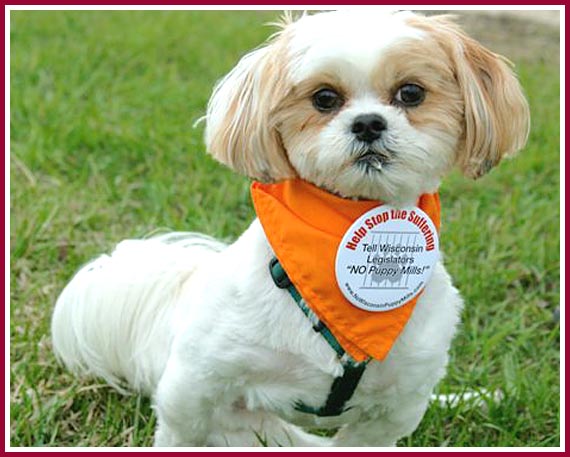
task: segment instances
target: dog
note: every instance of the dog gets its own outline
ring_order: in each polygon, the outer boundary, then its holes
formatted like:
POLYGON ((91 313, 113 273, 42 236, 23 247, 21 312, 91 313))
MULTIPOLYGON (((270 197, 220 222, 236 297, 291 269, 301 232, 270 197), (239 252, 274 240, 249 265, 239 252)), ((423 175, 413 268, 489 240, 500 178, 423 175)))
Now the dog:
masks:
MULTIPOLYGON (((207 107, 205 138, 208 151, 218 161, 257 182, 252 189, 259 217, 234 243, 228 245, 202 234, 172 233, 147 239, 121 241, 111 255, 103 255, 80 269, 58 298, 52 320, 53 347, 57 356, 70 370, 102 378, 121 391, 129 389, 152 396, 157 422, 154 446, 391 446, 417 428, 427 408, 434 387, 445 373, 450 345, 459 322, 463 302, 438 256, 429 261, 429 275, 412 301, 388 310, 367 309, 373 301, 339 292, 342 280, 319 279, 320 269, 333 271, 334 252, 320 254, 321 242, 306 241, 302 230, 291 234, 288 246, 309 263, 307 276, 323 281, 326 292, 312 294, 312 279, 302 283, 303 273, 293 273, 292 261, 275 251, 291 213, 277 213, 270 224, 262 206, 278 194, 296 204, 307 197, 323 207, 305 210, 305 219, 322 218, 323 229, 341 206, 361 209, 370 202, 388 204, 394 215, 429 214, 415 225, 419 231, 429 222, 430 237, 437 235, 437 191, 443 178, 455 167, 471 178, 478 178, 525 146, 529 131, 529 107, 510 63, 466 35, 448 16, 424 16, 410 12, 354 9, 285 17, 268 42, 246 55, 215 87, 207 107), (342 330, 334 315, 341 301, 349 319, 342 330), (308 433, 307 427, 339 429, 332 437, 308 433), (272 277, 275 257, 285 271, 285 282, 272 277), (335 299, 315 308, 329 291, 335 299), (369 329, 361 332, 360 322, 370 322, 369 329), (427 207, 417 203, 428 195, 427 207)), ((352 247, 374 249, 374 242, 363 244, 361 232, 344 229, 348 242, 330 242, 350 258, 352 247)), ((398 258, 370 279, 372 286, 401 284, 402 278, 389 276, 398 258)), ((368 261, 376 266, 388 258, 373 252, 368 261)), ((385 223, 381 216, 367 218, 369 225, 385 223)))

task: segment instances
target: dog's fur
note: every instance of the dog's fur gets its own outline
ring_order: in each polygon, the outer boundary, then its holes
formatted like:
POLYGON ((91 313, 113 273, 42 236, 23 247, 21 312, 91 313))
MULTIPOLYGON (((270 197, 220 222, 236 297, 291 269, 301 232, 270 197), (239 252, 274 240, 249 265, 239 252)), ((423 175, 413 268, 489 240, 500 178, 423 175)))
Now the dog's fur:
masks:
MULTIPOLYGON (((110 256, 104 255, 82 268, 58 298, 52 325, 54 350, 70 369, 99 376, 118 389, 129 388, 152 395, 158 418, 156 446, 252 446, 261 444, 293 446, 390 446, 416 428, 425 411, 433 389, 444 374, 450 345, 463 303, 442 264, 438 263, 409 321, 385 361, 371 361, 350 403, 353 413, 340 416, 334 425, 341 428, 332 439, 311 435, 295 424, 307 419, 293 408, 296 401, 316 406, 324 404, 334 377, 343 371, 332 349, 313 329, 286 291, 276 288, 266 268, 273 253, 257 219, 236 242, 228 246, 202 235, 177 233, 149 239, 122 241, 110 256)), ((507 62, 468 37, 447 17, 425 17, 405 12, 385 13, 369 9, 304 15, 297 20, 285 19, 280 32, 265 45, 245 56, 215 88, 207 110, 206 142, 211 155, 239 172, 264 182, 299 177, 343 197, 380 200, 396 206, 413 204, 420 194, 437 191, 442 178, 456 165, 469 177, 479 177, 525 144, 529 127, 528 105, 507 62), (350 130, 356 116, 371 113, 382 117, 387 125, 380 138, 369 144, 358 141, 350 130), (315 109, 314 94, 324 88, 337 92, 341 105, 325 112, 315 109), (425 99, 415 107, 401 104, 401 88, 408 83, 425 89, 425 99), (357 160, 365 151, 375 157, 364 165, 357 160)))

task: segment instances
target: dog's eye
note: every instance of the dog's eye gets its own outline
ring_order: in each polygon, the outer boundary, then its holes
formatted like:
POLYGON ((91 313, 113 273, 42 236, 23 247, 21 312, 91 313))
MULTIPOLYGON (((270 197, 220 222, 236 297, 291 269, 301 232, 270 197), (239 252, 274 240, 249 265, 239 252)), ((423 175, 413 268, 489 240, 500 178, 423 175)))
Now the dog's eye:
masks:
POLYGON ((421 87, 415 84, 405 84, 399 88, 395 95, 394 100, 395 103, 406 107, 413 107, 417 106, 423 102, 425 98, 425 90, 421 87))
POLYGON ((343 105, 344 101, 341 95, 331 89, 326 88, 318 91, 312 96, 312 101, 314 106, 318 111, 325 112, 333 111, 339 109, 343 105))

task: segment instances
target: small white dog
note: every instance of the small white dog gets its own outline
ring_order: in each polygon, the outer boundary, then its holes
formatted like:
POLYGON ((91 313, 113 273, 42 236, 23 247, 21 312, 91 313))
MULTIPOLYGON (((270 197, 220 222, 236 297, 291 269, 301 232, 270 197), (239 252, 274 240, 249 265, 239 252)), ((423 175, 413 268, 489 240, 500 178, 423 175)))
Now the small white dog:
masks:
MULTIPOLYGON (((158 419, 154 445, 167 446, 390 446, 416 429, 426 409, 434 386, 444 376, 450 344, 458 324, 462 301, 443 266, 438 260, 402 332, 395 336, 386 358, 370 360, 366 369, 346 380, 349 369, 365 366, 344 355, 319 331, 318 316, 334 328, 336 322, 298 309, 288 289, 277 287, 267 268, 275 253, 258 218, 237 241, 229 246, 201 235, 177 233, 149 239, 123 241, 110 256, 104 255, 81 269, 59 297, 51 323, 55 353, 70 369, 100 377, 118 389, 128 388, 152 395, 158 419), (299 426, 340 427, 334 438, 315 437, 299 426), (333 397, 340 405, 331 414, 311 414, 333 397)), ((469 177, 477 178, 525 145, 529 129, 529 109, 518 82, 505 60, 466 36, 447 18, 367 9, 304 15, 297 20, 286 19, 280 32, 265 45, 245 56, 215 88, 207 109, 206 141, 209 153, 238 172, 268 184, 295 179, 350 205, 374 199, 397 208, 415 207, 421 195, 437 192, 440 181, 456 165, 469 177)), ((390 314, 358 310, 364 317, 390 314)))

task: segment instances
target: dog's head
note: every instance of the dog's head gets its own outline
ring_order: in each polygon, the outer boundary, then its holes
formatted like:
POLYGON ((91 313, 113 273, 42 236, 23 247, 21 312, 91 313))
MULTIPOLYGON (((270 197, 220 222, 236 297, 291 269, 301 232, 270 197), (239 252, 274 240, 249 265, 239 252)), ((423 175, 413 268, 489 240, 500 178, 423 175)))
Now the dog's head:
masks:
POLYGON ((469 176, 476 178, 487 172, 505 156, 524 147, 529 131, 529 110, 519 84, 506 61, 467 36, 447 17, 426 17, 404 12, 387 13, 367 10, 306 14, 296 21, 286 20, 281 31, 269 43, 245 56, 231 72, 217 84, 208 106, 206 134, 207 147, 214 157, 239 172, 264 182, 298 177, 345 197, 375 199, 393 203, 414 201, 421 193, 436 191, 442 177, 456 164, 469 176))

